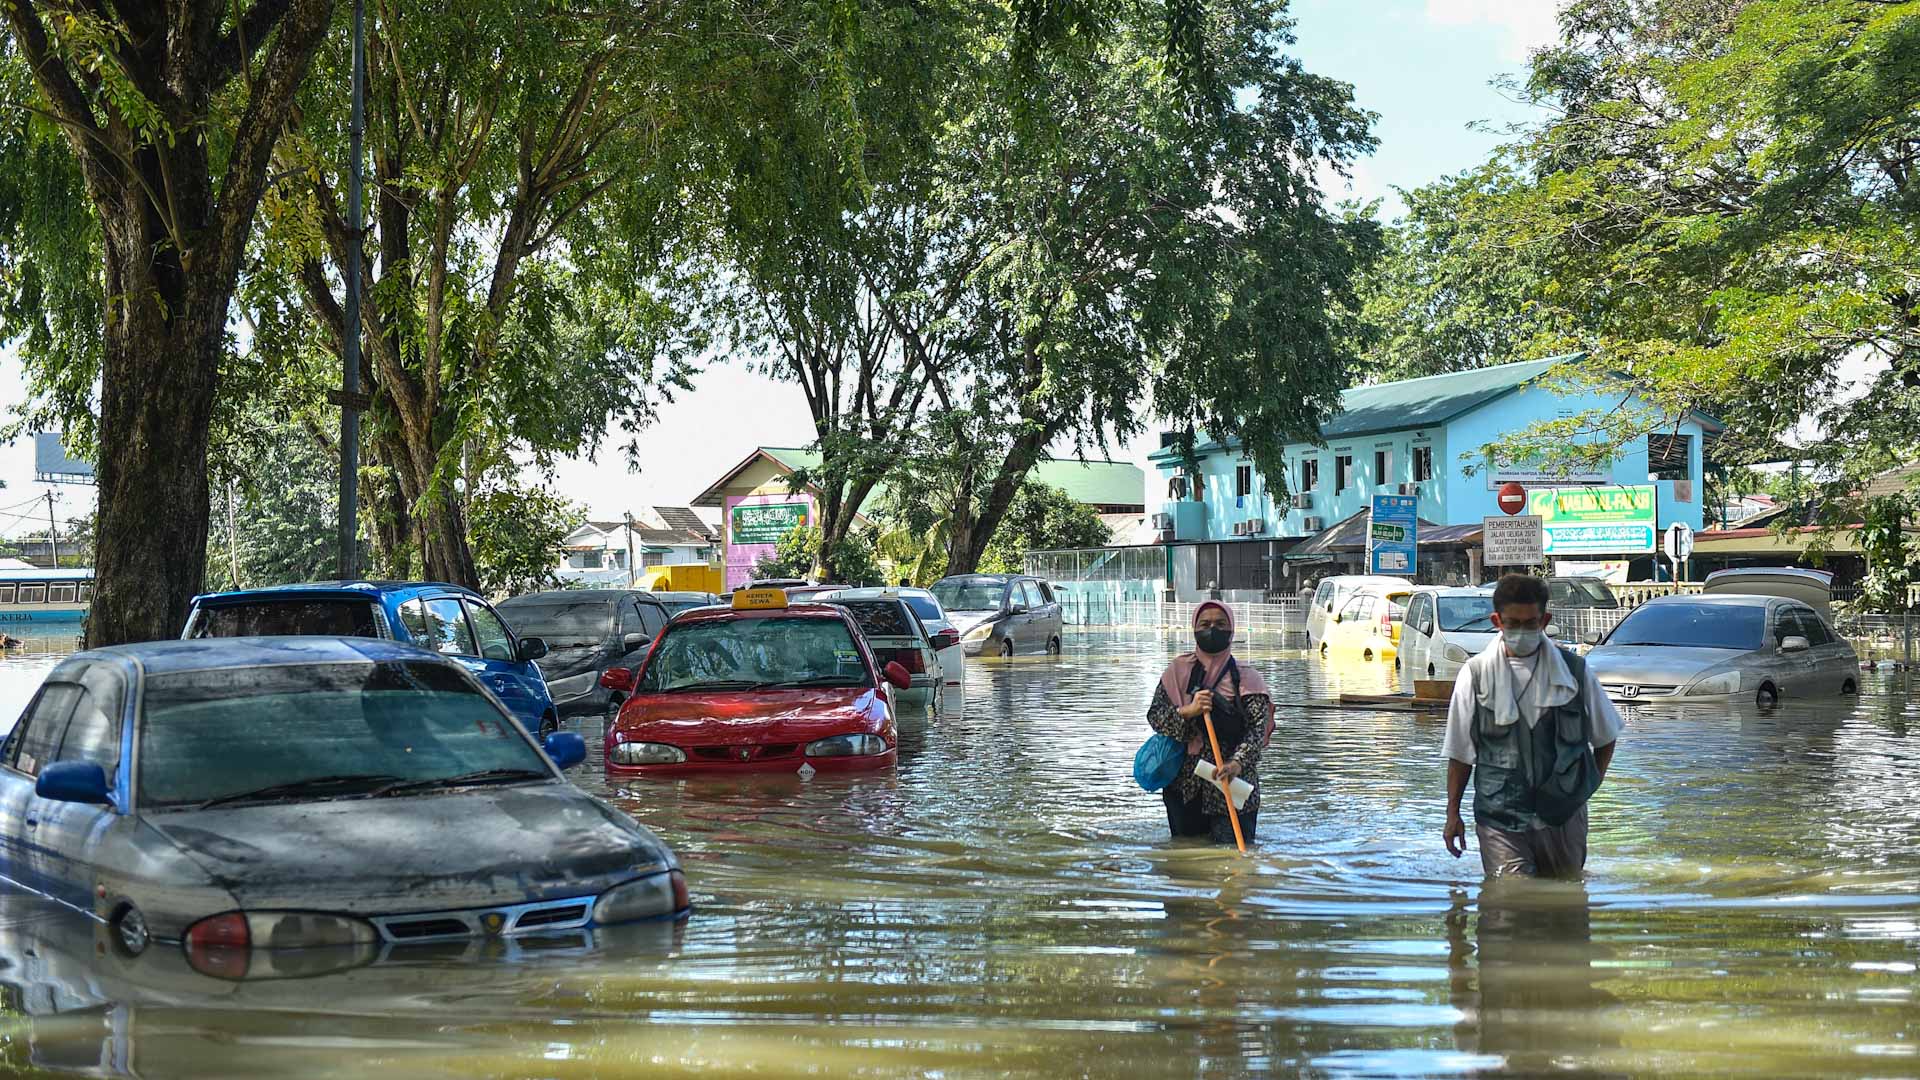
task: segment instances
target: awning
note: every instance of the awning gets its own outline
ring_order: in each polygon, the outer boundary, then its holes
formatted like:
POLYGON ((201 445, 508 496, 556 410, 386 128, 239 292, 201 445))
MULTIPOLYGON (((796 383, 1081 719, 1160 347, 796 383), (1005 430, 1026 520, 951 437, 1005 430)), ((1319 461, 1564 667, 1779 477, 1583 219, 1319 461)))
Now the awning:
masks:
MULTIPOLYGON (((1371 516, 1369 509, 1359 511, 1301 542, 1282 557, 1290 561, 1323 561, 1326 556, 1336 552, 1365 551, 1371 516)), ((1442 526, 1424 519, 1417 519, 1417 544, 1424 547, 1432 543, 1458 543, 1458 540, 1430 539, 1430 535, 1455 532, 1462 529, 1469 529, 1477 533, 1481 526, 1442 526)))

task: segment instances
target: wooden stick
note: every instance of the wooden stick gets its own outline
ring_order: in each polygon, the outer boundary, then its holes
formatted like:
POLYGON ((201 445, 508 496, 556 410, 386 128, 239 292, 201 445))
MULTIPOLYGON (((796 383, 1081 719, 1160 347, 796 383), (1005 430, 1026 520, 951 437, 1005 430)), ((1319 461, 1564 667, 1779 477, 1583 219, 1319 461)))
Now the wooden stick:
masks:
POLYGON ((1214 757, 1216 772, 1215 777, 1224 798, 1239 853, 1245 854, 1246 846, 1242 830, 1232 798, 1229 778, 1222 776, 1220 771, 1225 763, 1209 709, 1202 714, 1214 757))

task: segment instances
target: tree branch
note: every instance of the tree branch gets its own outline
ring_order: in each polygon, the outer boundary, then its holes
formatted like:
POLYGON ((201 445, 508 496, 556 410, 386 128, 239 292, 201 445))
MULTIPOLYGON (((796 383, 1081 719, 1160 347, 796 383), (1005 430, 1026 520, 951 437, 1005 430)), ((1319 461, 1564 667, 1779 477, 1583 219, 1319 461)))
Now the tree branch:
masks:
POLYGON ((296 0, 256 0, 214 47, 207 61, 207 85, 216 91, 226 86, 247 66, 272 34, 277 24, 287 15, 296 0))

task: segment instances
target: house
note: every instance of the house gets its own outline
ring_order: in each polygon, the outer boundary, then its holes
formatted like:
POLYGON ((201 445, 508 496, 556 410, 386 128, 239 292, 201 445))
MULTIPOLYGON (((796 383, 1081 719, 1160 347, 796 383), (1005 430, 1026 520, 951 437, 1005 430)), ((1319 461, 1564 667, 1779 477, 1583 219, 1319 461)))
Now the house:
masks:
POLYGON ((586 521, 563 539, 560 564, 555 575, 564 582, 605 587, 623 586, 633 580, 638 571, 654 566, 712 562, 717 538, 712 528, 689 507, 643 507, 631 515, 631 521, 586 521))
MULTIPOLYGON (((750 579, 755 561, 772 550, 787 532, 815 521, 814 504, 822 493, 810 485, 793 491, 790 478, 796 473, 819 468, 822 459, 816 451, 797 448, 760 447, 719 478, 692 502, 695 507, 721 508, 727 588, 736 588, 750 579)), ((1064 490, 1070 497, 1104 514, 1143 514, 1146 510, 1145 476, 1140 468, 1128 462, 1043 458, 1034 468, 1031 479, 1064 490)), ((884 490, 876 490, 867 501, 869 508, 880 500, 884 490)))
MULTIPOLYGON (((1197 469, 1182 461, 1170 434, 1152 455, 1163 497, 1157 521, 1162 542, 1309 537, 1367 508, 1377 492, 1417 496, 1419 517, 1444 526, 1474 525, 1499 512, 1495 491, 1510 479, 1538 489, 1646 488, 1658 527, 1681 520, 1697 530, 1702 524, 1704 441, 1722 431, 1720 424, 1704 416, 1691 416, 1670 432, 1639 436, 1607 466, 1587 473, 1550 475, 1486 465, 1479 448, 1540 421, 1596 409, 1616 409, 1632 397, 1627 391, 1567 394, 1541 381, 1553 367, 1581 359, 1572 355, 1358 387, 1342 393, 1342 410, 1321 426, 1321 443, 1297 442, 1284 447, 1285 477, 1263 477, 1237 443, 1209 442, 1196 447, 1197 469)), ((1647 533, 1631 550, 1650 553, 1653 537, 1647 533)))

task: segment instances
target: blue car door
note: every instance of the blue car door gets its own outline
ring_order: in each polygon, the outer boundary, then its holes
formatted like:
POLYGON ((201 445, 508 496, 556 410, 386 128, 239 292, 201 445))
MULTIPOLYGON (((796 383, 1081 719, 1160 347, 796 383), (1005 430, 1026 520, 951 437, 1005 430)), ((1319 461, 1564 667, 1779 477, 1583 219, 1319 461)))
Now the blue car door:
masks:
POLYGON ((551 698, 540 671, 534 662, 520 660, 518 645, 504 621, 485 603, 469 597, 463 600, 476 639, 478 656, 483 668, 482 678, 516 714, 528 720, 529 730, 538 732, 543 718, 551 707, 551 698))

